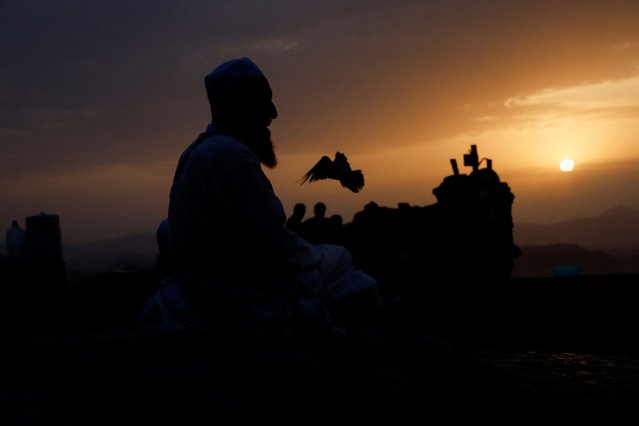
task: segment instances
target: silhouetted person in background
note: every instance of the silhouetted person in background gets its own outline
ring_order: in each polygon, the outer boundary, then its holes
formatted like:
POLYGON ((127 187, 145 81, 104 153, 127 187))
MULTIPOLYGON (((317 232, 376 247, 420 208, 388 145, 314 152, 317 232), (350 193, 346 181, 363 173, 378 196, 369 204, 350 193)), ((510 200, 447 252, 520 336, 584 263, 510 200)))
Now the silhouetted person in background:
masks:
POLYGON ((173 271, 173 282, 162 287, 148 302, 140 319, 140 327, 153 327, 168 330, 236 330, 268 336, 280 333, 364 322, 382 307, 375 280, 354 268, 350 252, 342 247, 331 245, 312 245, 285 227, 285 212, 261 166, 275 168, 277 161, 268 126, 277 116, 269 83, 259 68, 246 57, 222 63, 205 77, 205 84, 212 115, 211 124, 183 153, 177 166, 170 195, 169 214, 169 247, 173 271))
POLYGON ((329 242, 327 240, 330 224, 328 218, 326 218, 326 206, 323 202, 319 202, 314 205, 313 212, 314 210, 314 216, 308 219, 303 222, 303 234, 308 241, 315 244, 324 243, 329 242))
POLYGON ((302 229, 303 227, 302 223, 306 212, 306 208, 305 204, 301 203, 295 203, 292 215, 287 219, 286 223, 286 227, 299 235, 303 237, 303 233, 302 229))

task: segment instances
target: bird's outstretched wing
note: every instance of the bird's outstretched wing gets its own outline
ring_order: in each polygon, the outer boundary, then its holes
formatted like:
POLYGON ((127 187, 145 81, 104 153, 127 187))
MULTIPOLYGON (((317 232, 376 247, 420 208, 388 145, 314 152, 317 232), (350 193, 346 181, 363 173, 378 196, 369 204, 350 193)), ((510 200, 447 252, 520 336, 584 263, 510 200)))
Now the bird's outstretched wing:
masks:
POLYGON ((308 181, 312 182, 329 178, 333 168, 333 163, 328 156, 323 156, 302 178, 300 183, 302 184, 308 181))
POLYGON ((364 187, 364 177, 361 170, 352 170, 345 155, 340 152, 336 152, 334 161, 327 156, 323 156, 301 179, 301 183, 317 181, 317 180, 330 179, 338 180, 342 186, 347 188, 354 192, 358 192, 364 187))

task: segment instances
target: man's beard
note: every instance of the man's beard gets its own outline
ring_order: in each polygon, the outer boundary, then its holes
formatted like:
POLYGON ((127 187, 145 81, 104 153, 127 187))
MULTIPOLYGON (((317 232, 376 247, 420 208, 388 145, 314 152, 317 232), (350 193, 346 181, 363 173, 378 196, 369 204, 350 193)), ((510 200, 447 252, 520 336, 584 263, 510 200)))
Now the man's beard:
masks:
POLYGON ((249 148, 258 158, 263 165, 271 169, 275 168, 277 165, 277 158, 275 152, 275 148, 271 138, 271 133, 268 127, 262 126, 250 127, 246 126, 233 131, 232 135, 249 148))

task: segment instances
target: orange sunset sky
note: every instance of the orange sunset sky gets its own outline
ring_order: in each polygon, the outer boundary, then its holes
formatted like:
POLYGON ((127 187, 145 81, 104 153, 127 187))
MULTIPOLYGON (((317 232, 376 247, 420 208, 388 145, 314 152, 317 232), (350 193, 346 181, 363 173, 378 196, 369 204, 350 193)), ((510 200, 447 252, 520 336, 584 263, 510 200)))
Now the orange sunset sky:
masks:
POLYGON ((639 1, 492 1, 470 0, 424 1, 279 0, 269 1, 88 1, 0 0, 0 222, 7 229, 12 222, 43 211, 60 215, 64 243, 81 243, 136 232, 154 231, 167 212, 168 194, 176 162, 183 149, 207 126, 210 117, 202 78, 221 62, 246 55, 261 67, 271 84, 280 116, 271 127, 281 165, 267 173, 289 214, 295 202, 326 202, 329 214, 340 213, 346 222, 369 201, 394 208, 399 201, 421 206, 436 202, 431 191, 451 172, 449 158, 461 159, 471 144, 477 144, 480 156, 493 159, 494 168, 515 194, 514 222, 548 222, 597 214, 615 205, 639 206, 639 1), (300 185, 297 180, 323 155, 333 155, 337 150, 346 153, 353 168, 362 169, 367 182, 362 192, 354 195, 334 181, 300 185), (576 166, 572 173, 560 173, 559 161, 572 157, 576 166))

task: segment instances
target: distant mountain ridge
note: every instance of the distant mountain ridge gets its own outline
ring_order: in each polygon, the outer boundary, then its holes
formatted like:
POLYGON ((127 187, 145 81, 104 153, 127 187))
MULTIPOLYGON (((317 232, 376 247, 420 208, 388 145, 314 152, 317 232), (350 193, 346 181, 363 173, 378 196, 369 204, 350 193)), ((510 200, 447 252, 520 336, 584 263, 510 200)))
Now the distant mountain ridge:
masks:
MULTIPOLYGON (((597 216, 576 218, 551 224, 516 223, 514 227, 514 236, 516 244, 526 249, 524 255, 538 257, 541 251, 549 251, 548 255, 553 254, 553 259, 558 256, 557 249, 562 252, 567 251, 574 255, 576 250, 568 249, 567 245, 577 245, 587 250, 596 251, 604 250, 615 257, 630 258, 635 259, 639 252, 639 210, 623 206, 619 206, 609 209, 597 216), (560 245, 555 247, 538 247, 560 245)), ((87 271, 102 271, 111 270, 129 265, 148 267, 154 266, 157 253, 157 244, 154 233, 138 232, 111 239, 89 243, 63 246, 63 255, 67 265, 73 269, 87 271)), ((597 258, 597 263, 604 270, 610 269, 609 259, 603 258, 601 253, 588 253, 587 258, 597 258)), ((6 252, 1 242, 0 253, 6 252)))
POLYGON ((530 223, 516 223, 514 227, 514 237, 516 244, 525 245, 573 244, 592 249, 630 248, 639 246, 639 210, 623 206, 619 206, 607 210, 598 216, 577 218, 546 225, 530 223))

